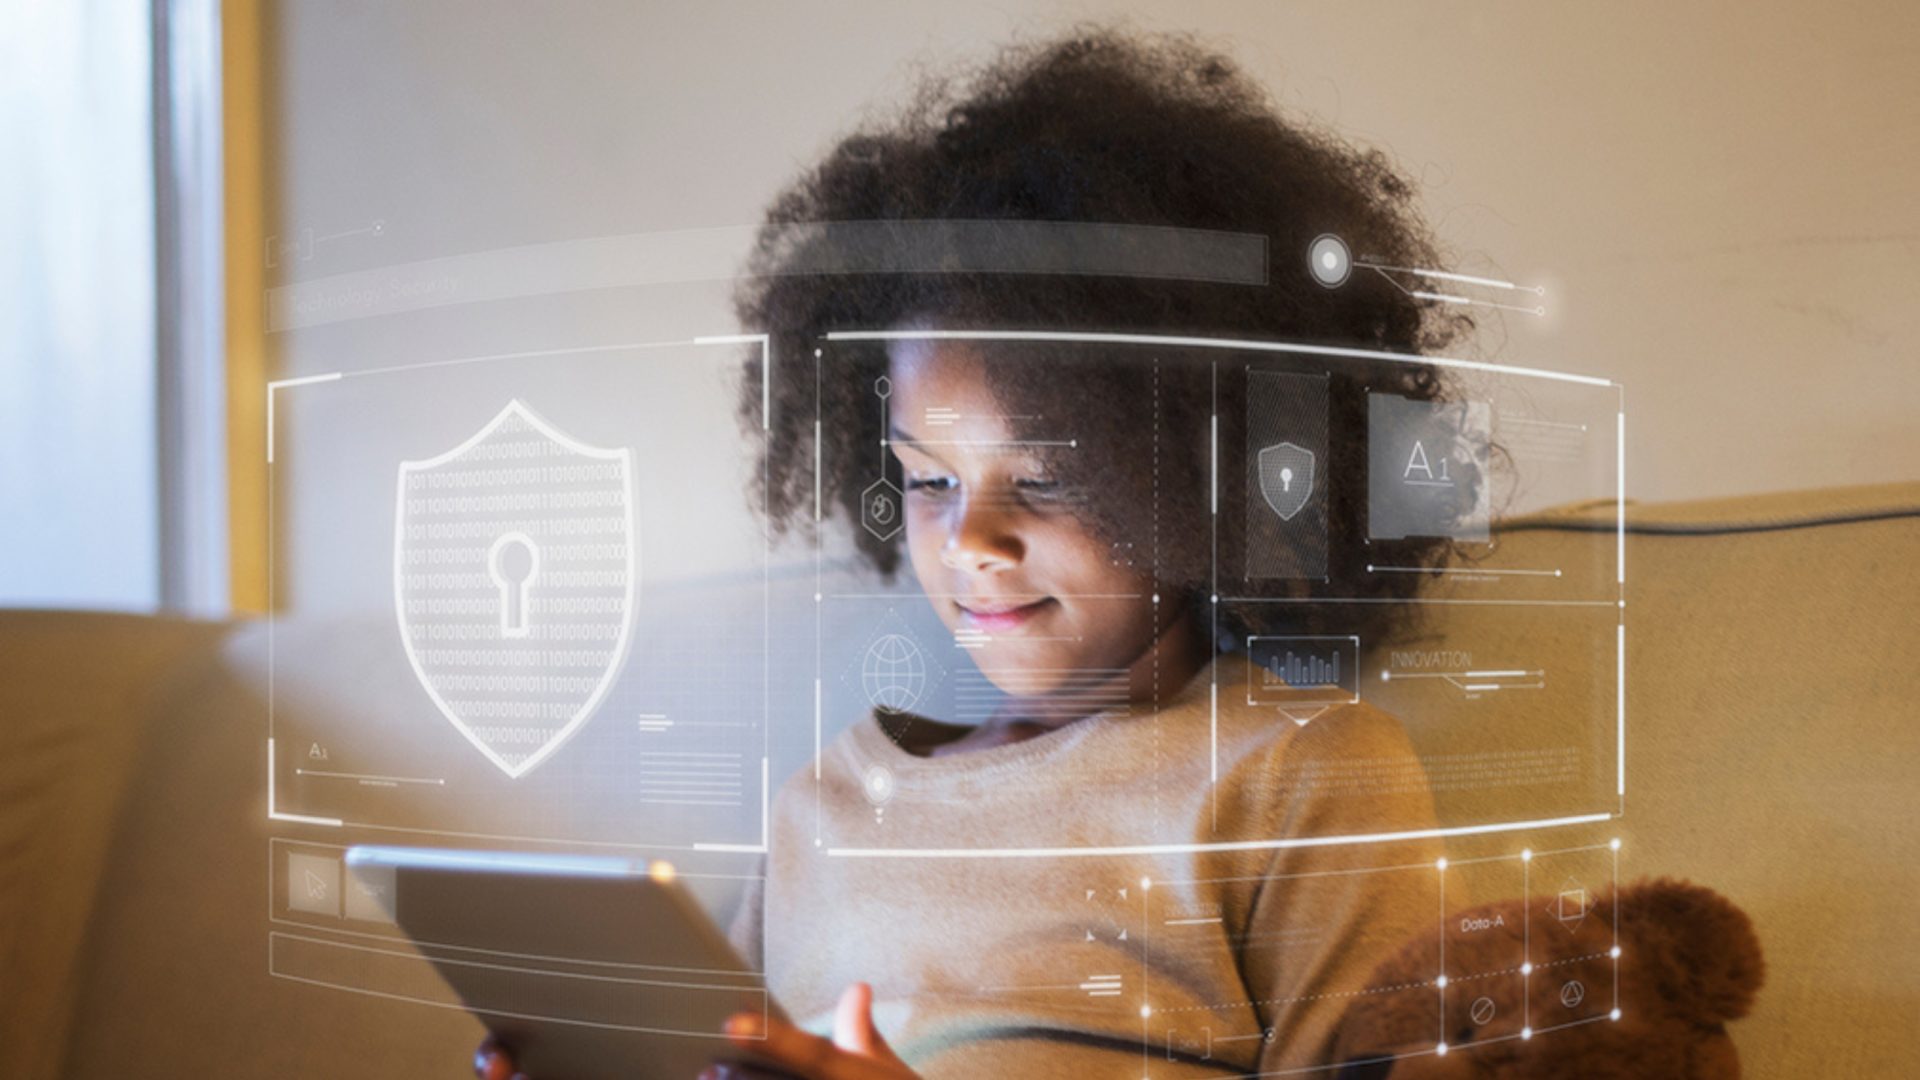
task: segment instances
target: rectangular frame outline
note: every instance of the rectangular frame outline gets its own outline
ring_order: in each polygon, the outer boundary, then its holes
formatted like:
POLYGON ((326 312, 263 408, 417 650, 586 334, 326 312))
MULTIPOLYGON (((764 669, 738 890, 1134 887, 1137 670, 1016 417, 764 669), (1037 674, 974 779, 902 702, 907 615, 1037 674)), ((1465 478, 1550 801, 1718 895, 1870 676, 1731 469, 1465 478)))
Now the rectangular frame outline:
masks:
MULTIPOLYGON (((370 953, 432 965, 436 960, 418 952, 398 951, 269 929, 267 956, 269 977, 389 1000, 467 1012, 475 1015, 496 1016, 636 1033, 696 1037, 712 1037, 703 1033, 603 1023, 556 1016, 530 1014, 491 1009, 476 1009, 465 1004, 436 1001, 404 994, 376 990, 281 972, 275 968, 275 943, 280 940, 295 941, 337 949, 370 953)), ((708 990, 717 988, 660 980, 624 979, 575 973, 555 972, 439 957, 438 961, 467 967, 484 967, 517 971, 527 974, 665 987, 708 990)), ((763 985, 725 988, 758 995, 761 1002, 763 1026, 772 997, 770 989, 763 985)))
MULTIPOLYGON (((1521 862, 1523 879, 1523 968, 1513 972, 1531 980, 1531 925, 1535 898, 1531 891, 1531 863, 1536 859, 1611 849, 1610 894, 1613 900, 1611 962, 1612 1004, 1610 1012, 1537 1028, 1531 1026, 1531 994, 1522 996, 1526 1011, 1523 1032, 1477 1039, 1459 1048, 1470 1053, 1475 1047, 1509 1041, 1522 1040, 1591 1023, 1620 1020, 1619 857, 1621 842, 1616 838, 1604 843, 1538 851, 1527 848, 1515 853, 1454 859, 1441 858, 1434 864, 1419 863, 1359 869, 1344 869, 1258 876, 1262 882, 1326 876, 1347 876, 1427 869, 1440 873, 1439 958, 1444 973, 1448 926, 1456 912, 1445 905, 1445 873, 1449 867, 1514 860, 1521 862)), ((1439 991, 1441 1027, 1434 1048, 1393 1054, 1358 1062, 1340 1062, 1289 1069, 1283 1073, 1289 1076, 1324 1073, 1356 1064, 1367 1064, 1443 1054, 1452 1049, 1447 1042, 1451 1029, 1446 1013, 1446 986, 1428 983, 1426 989, 1439 991)), ((1155 1047, 1150 1030, 1151 1015, 1142 1015, 1143 1077, 1151 1079, 1149 1052, 1155 1047)), ((1198 884, 1227 879, 1187 879, 1153 883, 1156 887, 1198 884)), ((1151 934, 1149 897, 1142 895, 1143 928, 1151 934)), ((1143 967, 1143 995, 1151 995, 1150 973, 1143 967)), ((1257 1071, 1241 1077, 1284 1075, 1257 1071)))
MULTIPOLYGON (((1357 635, 1250 635, 1245 639, 1249 651, 1254 642, 1262 640, 1311 641, 1321 640, 1352 642, 1357 654, 1361 642, 1357 635)), ((1317 707, 1359 703, 1361 699, 1358 691, 1359 671, 1356 663, 1354 674, 1355 687, 1350 698, 1328 702, 1305 702, 1297 703, 1299 707, 1317 707)), ((1284 708, 1274 703, 1253 701, 1250 688, 1247 703, 1251 707, 1284 708)), ((1214 769, 1217 777, 1217 759, 1214 763, 1214 769)))
MULTIPOLYGON (((1494 822, 1388 833, 1211 843, 1007 848, 927 848, 825 847, 830 858, 1049 858, 1282 849, 1489 834, 1532 828, 1551 828, 1609 820, 1625 816, 1625 654, 1625 413, 1623 384, 1600 377, 1449 357, 1414 355, 1375 350, 1220 337, 1105 332, 925 329, 833 331, 824 335, 822 341, 869 342, 929 340, 1078 343, 1235 350, 1406 363, 1536 378, 1614 389, 1618 403, 1616 430, 1616 572, 1618 620, 1616 638, 1616 808, 1609 810, 1542 819, 1494 822)), ((1540 603, 1556 606, 1601 606, 1606 601, 1463 601, 1469 603, 1540 603)), ((820 840, 819 755, 816 751, 816 846, 820 840)), ((1216 466, 1210 474, 1216 513, 1219 479, 1216 466)), ((822 350, 815 349, 816 387, 820 378, 822 350)), ((1218 685, 1215 681, 1211 690, 1216 710, 1218 685)), ((818 581, 819 546, 816 540, 816 573, 818 581)))
POLYGON ((772 369, 770 333, 695 336, 691 338, 490 354, 268 381, 265 392, 265 456, 267 464, 266 549, 267 583, 267 817, 271 821, 339 828, 362 828, 415 835, 640 850, 673 850, 765 854, 770 844, 771 664, 771 531, 763 535, 762 588, 763 620, 763 690, 760 839, 757 844, 730 841, 654 844, 465 832, 363 822, 283 811, 278 808, 275 774, 276 627, 277 613, 274 601, 276 519, 275 510, 276 391, 363 377, 420 371, 434 368, 540 357, 694 346, 759 344, 762 373, 762 431, 770 430, 772 369))
MULTIPOLYGON (((350 845, 269 836, 268 840, 267 919, 269 926, 285 926, 316 934, 327 934, 392 942, 409 942, 431 948, 526 960, 541 960, 586 966, 696 973, 739 974, 734 972, 710 972, 705 969, 689 969, 577 958, 526 954, 439 942, 421 942, 409 937, 402 931, 386 934, 332 927, 280 917, 275 910, 275 869, 278 863, 276 846, 289 845, 325 848, 341 852, 343 876, 351 871, 344 866, 344 854, 350 845)), ((676 867, 676 877, 685 878, 759 882, 765 887, 765 874, 734 874, 687 871, 676 867)), ((765 979, 763 971, 751 973, 765 979)))

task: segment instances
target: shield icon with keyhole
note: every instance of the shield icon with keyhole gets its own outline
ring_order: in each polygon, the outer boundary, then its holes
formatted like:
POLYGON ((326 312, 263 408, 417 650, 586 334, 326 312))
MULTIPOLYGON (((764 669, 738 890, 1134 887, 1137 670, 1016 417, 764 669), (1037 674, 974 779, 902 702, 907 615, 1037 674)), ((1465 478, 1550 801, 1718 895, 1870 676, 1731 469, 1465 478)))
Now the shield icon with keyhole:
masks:
POLYGON ((587 722, 605 698, 626 657, 638 582, 638 548, 630 450, 592 447, 563 433, 516 399, 470 437, 443 454, 399 464, 393 571, 395 607, 403 648, 421 685, 441 714, 485 757, 513 779, 550 757, 587 722))
POLYGON ((1263 448, 1257 456, 1259 486, 1265 501, 1282 521, 1291 521, 1306 505, 1314 490, 1316 454, 1290 441, 1263 448))

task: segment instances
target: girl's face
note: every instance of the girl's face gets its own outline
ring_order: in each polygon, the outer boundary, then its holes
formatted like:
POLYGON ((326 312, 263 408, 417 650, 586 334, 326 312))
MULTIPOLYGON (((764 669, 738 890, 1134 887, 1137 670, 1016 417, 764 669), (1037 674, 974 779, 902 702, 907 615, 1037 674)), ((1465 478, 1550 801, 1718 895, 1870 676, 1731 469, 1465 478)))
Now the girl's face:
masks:
MULTIPOLYGON (((1118 557, 1112 542, 1094 534, 1074 508, 1079 501, 1127 496, 1124 492, 1062 491, 1033 444, 1023 445, 989 386, 985 359, 969 342, 905 340, 889 346, 891 384, 889 445, 902 467, 905 491, 905 533, 912 565, 921 586, 946 625, 957 633, 985 633, 989 642, 970 651, 981 671, 999 688, 1015 697, 1085 696, 1091 713, 1105 702, 1092 700, 1091 688, 1123 680, 1175 617, 1179 603, 1155 604, 1153 576, 1118 557)), ((1072 440, 1071 418, 1064 418, 1044 439, 1072 440)))

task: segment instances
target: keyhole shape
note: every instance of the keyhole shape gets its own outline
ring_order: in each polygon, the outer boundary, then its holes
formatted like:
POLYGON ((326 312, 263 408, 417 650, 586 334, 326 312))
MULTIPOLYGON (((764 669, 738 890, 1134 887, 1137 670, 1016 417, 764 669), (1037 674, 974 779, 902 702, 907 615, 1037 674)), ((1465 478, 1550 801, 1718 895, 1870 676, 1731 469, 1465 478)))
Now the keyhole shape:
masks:
POLYGON ((1293 470, 1289 467, 1283 467, 1281 471, 1281 477, 1283 485, 1283 492, 1290 492, 1290 486, 1294 475, 1293 470))
POLYGON ((503 637, 527 637, 530 632, 529 609, 529 593, 539 568, 539 550, 533 540, 522 532, 502 534, 490 547, 488 559, 489 575, 500 591, 501 615, 499 620, 503 637))

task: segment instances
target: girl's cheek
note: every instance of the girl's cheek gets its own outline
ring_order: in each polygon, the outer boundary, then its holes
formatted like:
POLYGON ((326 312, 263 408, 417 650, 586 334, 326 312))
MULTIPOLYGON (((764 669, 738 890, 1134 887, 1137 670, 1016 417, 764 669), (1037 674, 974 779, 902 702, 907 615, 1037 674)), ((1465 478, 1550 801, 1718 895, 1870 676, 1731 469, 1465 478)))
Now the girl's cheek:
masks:
POLYGON ((948 530, 944 508, 925 499, 917 499, 909 496, 906 501, 904 522, 908 544, 918 549, 923 546, 936 553, 946 540, 948 530))
POLYGON ((945 569, 941 554, 948 536, 948 529, 939 508, 916 504, 914 500, 909 499, 904 514, 904 541, 909 559, 923 585, 930 591, 939 591, 931 587, 938 582, 938 577, 945 569))
MULTIPOLYGON (((1096 537, 1081 523, 1065 518, 1059 527, 1047 531, 1042 541, 1050 557, 1049 562, 1070 567, 1073 578, 1083 581, 1107 583, 1132 582, 1140 575, 1132 569, 1115 546, 1096 537)), ((1078 591, 1095 592, 1126 592, 1135 590, 1124 588, 1089 588, 1078 591)))

